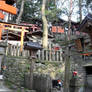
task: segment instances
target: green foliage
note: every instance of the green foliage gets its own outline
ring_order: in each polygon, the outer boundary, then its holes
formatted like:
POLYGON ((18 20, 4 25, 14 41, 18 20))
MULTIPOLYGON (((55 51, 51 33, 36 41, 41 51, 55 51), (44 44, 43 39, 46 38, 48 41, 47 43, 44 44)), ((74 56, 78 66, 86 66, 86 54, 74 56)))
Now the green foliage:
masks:
MULTIPOLYGON (((30 20, 32 19, 40 19, 41 21, 41 14, 42 0, 30 0, 32 1, 26 0, 24 4, 24 9, 21 21, 24 22, 30 23, 34 23, 35 22, 30 20)), ((48 0, 46 4, 46 15, 48 22, 52 22, 53 20, 57 20, 59 15, 60 15, 61 11, 59 8, 58 10, 55 2, 55 0, 48 0)), ((19 13, 21 4, 21 0, 19 0, 17 3, 18 13, 15 17, 14 15, 13 21, 15 21, 19 13)))
POLYGON ((87 0, 87 5, 91 3, 92 1, 92 0, 87 0))
POLYGON ((59 15, 61 10, 56 8, 57 7, 53 7, 53 9, 51 10, 46 10, 46 12, 47 20, 51 22, 54 20, 58 20, 59 15))
POLYGON ((22 18, 22 21, 31 22, 31 23, 33 22, 29 20, 31 19, 34 18, 32 19, 41 18, 41 13, 40 15, 41 8, 40 10, 41 1, 39 0, 34 0, 36 1, 32 0, 30 1, 26 1, 24 5, 24 10, 22 18))
POLYGON ((55 0, 49 0, 46 5, 46 12, 47 20, 51 22, 54 20, 57 20, 60 14, 61 14, 61 10, 57 8, 55 0))

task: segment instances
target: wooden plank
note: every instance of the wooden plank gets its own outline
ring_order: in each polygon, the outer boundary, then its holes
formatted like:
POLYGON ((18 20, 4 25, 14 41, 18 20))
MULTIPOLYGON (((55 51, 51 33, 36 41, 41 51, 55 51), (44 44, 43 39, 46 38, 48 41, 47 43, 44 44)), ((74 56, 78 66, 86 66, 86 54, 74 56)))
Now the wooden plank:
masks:
POLYGON ((92 55, 92 52, 85 52, 87 53, 83 53, 79 54, 82 55, 87 56, 92 55))
POLYGON ((20 28, 24 27, 24 29, 28 28, 30 28, 24 25, 20 25, 11 23, 4 22, 0 22, 0 25, 7 26, 14 26, 14 28, 20 28))
POLYGON ((6 4, 5 1, 0 1, 0 10, 2 10, 9 13, 16 15, 17 13, 17 8, 16 8, 13 6, 6 4))
MULTIPOLYGON (((21 32, 23 30, 21 29, 13 28, 7 27, 3 28, 5 29, 13 31, 21 32)), ((24 32, 29 32, 29 31, 24 29, 24 32)))

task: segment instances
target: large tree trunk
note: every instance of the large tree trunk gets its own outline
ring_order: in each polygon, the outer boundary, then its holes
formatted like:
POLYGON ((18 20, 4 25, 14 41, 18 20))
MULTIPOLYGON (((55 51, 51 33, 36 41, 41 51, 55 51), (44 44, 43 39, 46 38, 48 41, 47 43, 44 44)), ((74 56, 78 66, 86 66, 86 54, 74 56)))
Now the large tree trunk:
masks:
POLYGON ((70 73, 70 62, 69 51, 69 47, 66 48, 67 52, 67 55, 65 59, 65 70, 64 83, 64 92, 69 92, 69 91, 70 79, 69 81, 70 77, 69 79, 70 73))
POLYGON ((65 66, 65 75, 64 79, 65 77, 64 82, 64 92, 69 92, 70 87, 69 89, 70 83, 70 63, 71 65, 70 58, 70 47, 69 46, 71 38, 71 21, 72 7, 72 0, 70 0, 70 9, 68 19, 69 22, 68 27, 68 32, 66 36, 66 43, 68 40, 69 43, 66 48, 66 53, 65 66))
POLYGON ((25 0, 22 0, 21 5, 20 11, 18 16, 16 20, 16 23, 19 24, 23 13, 24 8, 24 4, 25 0))
POLYGON ((82 5, 81 7, 82 0, 79 0, 79 6, 80 18, 80 24, 82 21, 82 5))
MULTIPOLYGON (((71 64, 70 59, 70 49, 69 44, 68 44, 66 48, 66 53, 65 57, 66 55, 65 64, 65 71, 64 84, 64 92, 69 92, 70 78, 70 62, 71 64)), ((71 30, 71 20, 69 19, 68 32, 68 34, 66 38, 66 43, 68 41, 69 42, 71 37, 70 38, 71 32, 70 34, 71 30)))
POLYGON ((45 14, 45 10, 46 0, 43 0, 42 5, 42 13, 41 11, 42 15, 43 27, 43 38, 42 42, 43 48, 47 48, 48 46, 48 27, 47 20, 45 14))

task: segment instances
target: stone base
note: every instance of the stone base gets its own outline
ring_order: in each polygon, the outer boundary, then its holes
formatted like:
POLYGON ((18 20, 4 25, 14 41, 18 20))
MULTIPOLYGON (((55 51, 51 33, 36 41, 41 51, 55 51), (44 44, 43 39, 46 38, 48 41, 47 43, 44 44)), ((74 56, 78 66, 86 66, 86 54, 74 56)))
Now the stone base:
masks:
POLYGON ((36 90, 28 90, 25 92, 36 92, 36 90))

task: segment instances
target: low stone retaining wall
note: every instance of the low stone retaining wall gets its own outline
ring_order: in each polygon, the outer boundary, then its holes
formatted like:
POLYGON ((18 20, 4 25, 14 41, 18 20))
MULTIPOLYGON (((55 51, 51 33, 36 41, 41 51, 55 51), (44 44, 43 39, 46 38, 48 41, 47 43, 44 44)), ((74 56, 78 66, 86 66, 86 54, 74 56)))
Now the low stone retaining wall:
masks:
POLYGON ((15 85, 17 85, 19 87, 24 86, 24 75, 27 69, 27 66, 26 68, 25 63, 27 63, 27 59, 21 59, 11 58, 7 58, 6 66, 6 70, 4 72, 4 79, 8 81, 9 81, 15 85))
MULTIPOLYGON (((49 62, 42 64, 44 63, 40 63, 36 62, 35 65, 33 81, 33 89, 37 91, 38 92, 53 92, 51 91, 52 89, 52 79, 56 77, 58 77, 55 79, 60 78, 64 79, 62 78, 64 77, 61 77, 64 70, 63 67, 61 70, 62 65, 64 67, 61 63, 47 63, 49 62)), ((14 57, 9 57, 5 58, 7 59, 5 66, 6 64, 6 70, 4 72, 4 79, 7 81, 12 83, 14 85, 12 85, 13 87, 12 88, 16 87, 15 88, 16 90, 18 86, 20 90, 21 86, 22 87, 30 88, 29 75, 30 69, 29 71, 30 67, 30 63, 28 62, 31 62, 27 59, 20 58, 14 57)))

